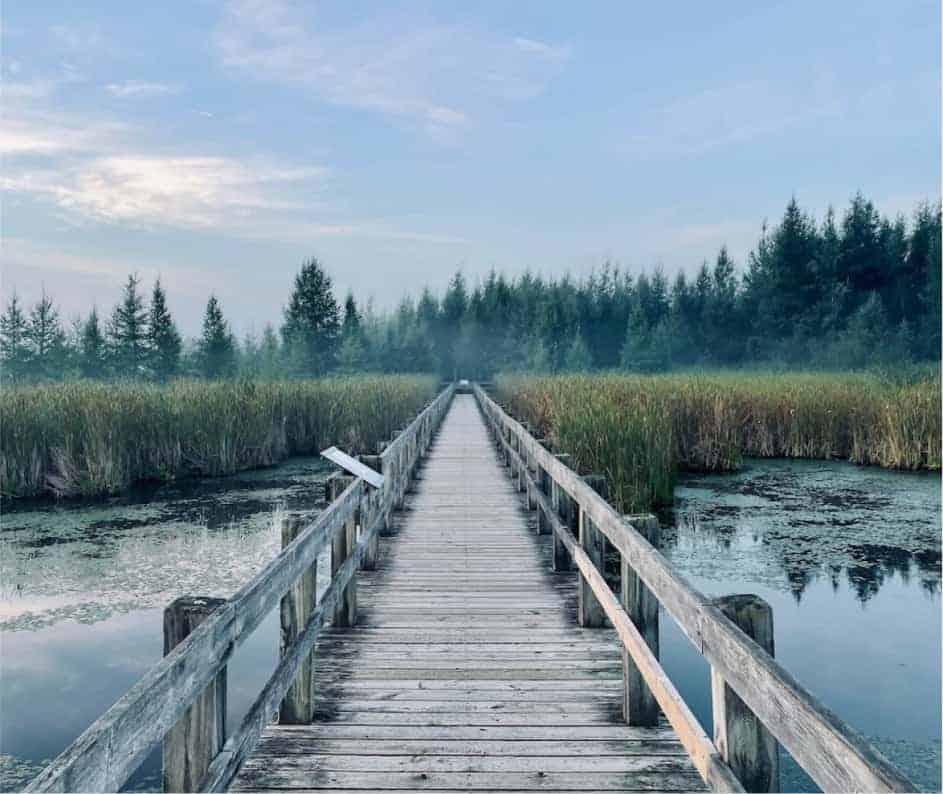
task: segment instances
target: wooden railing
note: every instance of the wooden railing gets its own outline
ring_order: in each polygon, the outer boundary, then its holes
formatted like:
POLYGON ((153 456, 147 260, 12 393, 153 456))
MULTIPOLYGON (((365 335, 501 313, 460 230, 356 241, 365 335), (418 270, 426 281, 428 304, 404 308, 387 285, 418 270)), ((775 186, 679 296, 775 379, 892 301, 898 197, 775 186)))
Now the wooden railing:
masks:
POLYGON ((385 479, 381 489, 372 490, 361 479, 351 480, 323 512, 307 525, 294 525, 283 533, 283 551, 229 600, 189 597, 175 601, 165 613, 165 656, 27 786, 26 791, 118 791, 158 742, 163 741, 165 791, 225 791, 274 713, 280 709, 287 720, 302 718, 313 705, 310 659, 317 635, 329 617, 339 626, 356 622, 356 571, 376 558, 377 535, 388 524, 391 511, 400 506, 412 475, 452 399, 455 386, 449 385, 378 455, 385 479), (226 666, 233 653, 272 609, 281 604, 282 659, 238 728, 228 739, 225 730, 226 666), (315 576, 318 554, 332 543, 332 580, 320 601, 315 604, 315 576))
POLYGON ((624 646, 626 719, 630 724, 647 725, 657 719, 656 703, 674 729, 702 778, 715 791, 778 791, 778 741, 824 791, 915 791, 916 787, 862 737, 797 682, 772 656, 772 616, 767 604, 753 595, 711 600, 694 588, 674 569, 649 540, 657 531, 657 520, 643 516, 623 516, 566 463, 567 455, 554 454, 476 385, 477 400, 530 507, 539 510, 538 532, 553 533, 553 568, 564 569, 574 562, 580 574, 579 615, 581 626, 601 626, 607 616, 624 646), (711 666, 715 731, 713 741, 704 731, 658 662, 658 603, 668 613, 711 666), (604 538, 621 554, 622 592, 618 599, 603 577, 604 538))

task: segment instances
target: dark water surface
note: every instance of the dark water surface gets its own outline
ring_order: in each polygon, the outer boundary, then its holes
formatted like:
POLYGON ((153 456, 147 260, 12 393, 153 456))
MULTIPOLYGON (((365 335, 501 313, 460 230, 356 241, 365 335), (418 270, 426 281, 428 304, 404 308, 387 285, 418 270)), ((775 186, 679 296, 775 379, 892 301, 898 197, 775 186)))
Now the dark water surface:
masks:
MULTIPOLYGON (((773 607, 776 656, 797 679, 847 722, 874 742, 878 748, 926 791, 941 791, 940 754, 941 728, 940 475, 899 473, 835 462, 764 460, 747 460, 741 472, 728 475, 683 476, 676 492, 676 506, 662 527, 664 553, 695 587, 712 596, 754 592, 773 607)), ((662 616, 662 664, 707 730, 712 730, 708 667, 669 617, 662 616)), ((813 784, 790 759, 783 759, 783 791, 815 791, 813 784)))
MULTIPOLYGON (((328 468, 317 458, 295 458, 277 467, 226 477, 147 488, 130 495, 101 502, 23 505, 4 510, 0 543, 0 790, 18 790, 124 693, 162 656, 162 608, 183 594, 229 597, 276 555, 280 546, 279 511, 318 508, 328 468)), ((239 723, 277 663, 278 621, 276 609, 235 654, 228 668, 229 731, 239 723)), ((160 748, 155 749, 127 787, 160 791, 160 748)), ((328 582, 326 569, 318 583, 328 582)))

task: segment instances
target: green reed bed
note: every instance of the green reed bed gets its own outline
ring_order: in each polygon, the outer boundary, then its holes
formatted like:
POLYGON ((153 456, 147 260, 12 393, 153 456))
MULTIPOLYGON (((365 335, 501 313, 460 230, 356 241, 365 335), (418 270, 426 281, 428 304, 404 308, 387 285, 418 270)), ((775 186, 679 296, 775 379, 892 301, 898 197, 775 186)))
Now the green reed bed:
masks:
POLYGON ((610 484, 612 502, 628 513, 670 503, 677 470, 728 471, 739 467, 741 456, 843 459, 858 463, 910 470, 941 469, 940 379, 931 376, 909 383, 894 383, 869 374, 775 374, 727 373, 717 374, 646 376, 611 375, 538 377, 512 376, 498 378, 497 393, 515 414, 535 424, 558 448, 574 455, 580 471, 605 474, 610 484))
POLYGON ((292 454, 310 454, 334 443, 354 453, 374 450, 376 444, 413 418, 436 391, 437 381, 432 377, 367 376, 279 382, 224 381, 220 382, 181 381, 165 386, 135 383, 73 382, 0 390, 0 490, 4 497, 42 496, 93 496, 118 493, 137 481, 176 478, 193 475, 220 475, 273 464, 292 454))

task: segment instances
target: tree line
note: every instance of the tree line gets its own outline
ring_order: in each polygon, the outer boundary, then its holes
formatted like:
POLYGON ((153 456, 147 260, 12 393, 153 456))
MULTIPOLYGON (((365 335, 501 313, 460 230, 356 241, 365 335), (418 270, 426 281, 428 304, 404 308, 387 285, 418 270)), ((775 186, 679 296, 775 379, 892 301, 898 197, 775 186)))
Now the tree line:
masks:
POLYGON ((148 301, 137 275, 129 275, 121 299, 104 322, 95 309, 65 329, 53 300, 45 293, 28 309, 12 294, 0 319, 0 355, 5 379, 17 381, 71 377, 137 377, 164 381, 176 377, 315 377, 333 372, 438 372, 447 377, 483 378, 501 370, 551 372, 614 369, 649 372, 696 366, 774 365, 846 369, 915 361, 939 361, 941 340, 941 207, 920 203, 909 220, 882 216, 872 202, 856 194, 840 219, 831 208, 819 223, 792 199, 778 225, 765 225, 742 270, 738 270, 725 246, 691 278, 682 271, 670 281, 660 268, 635 276, 609 264, 585 278, 545 278, 528 272, 511 279, 493 271, 475 286, 457 271, 441 298, 426 287, 417 298, 404 297, 394 311, 378 313, 348 294, 341 309, 329 275, 317 259, 306 260, 297 274, 278 331, 270 324, 237 342, 216 296, 209 297, 199 338, 185 343, 173 319, 159 278, 153 285, 148 301))

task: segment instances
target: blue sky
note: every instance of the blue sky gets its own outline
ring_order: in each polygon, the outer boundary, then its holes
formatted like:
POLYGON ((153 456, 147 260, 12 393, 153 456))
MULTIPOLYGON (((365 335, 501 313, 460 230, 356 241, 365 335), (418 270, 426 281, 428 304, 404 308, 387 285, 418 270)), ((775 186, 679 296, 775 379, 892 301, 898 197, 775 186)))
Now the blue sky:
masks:
POLYGON ((184 332, 195 333, 208 294, 215 291, 238 332, 278 319, 300 261, 315 254, 326 264, 338 287, 384 307, 427 284, 440 291, 458 266, 473 279, 489 270, 587 273, 608 259, 628 269, 692 270, 726 242, 741 266, 765 218, 777 219, 791 195, 819 215, 860 189, 886 212, 910 212, 918 200, 940 196, 940 11, 938 2, 560 3, 538 2, 322 3, 275 0, 198 0, 177 3, 71 2, 6 2, 2 21, 3 289, 33 300, 44 284, 67 318, 93 304, 109 312, 129 271, 148 281, 161 274, 184 332))

